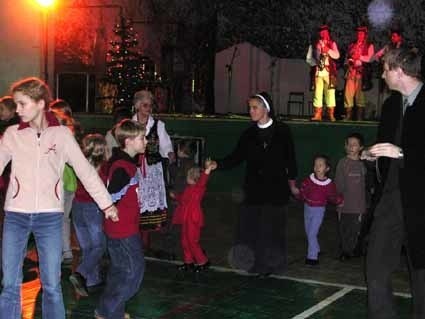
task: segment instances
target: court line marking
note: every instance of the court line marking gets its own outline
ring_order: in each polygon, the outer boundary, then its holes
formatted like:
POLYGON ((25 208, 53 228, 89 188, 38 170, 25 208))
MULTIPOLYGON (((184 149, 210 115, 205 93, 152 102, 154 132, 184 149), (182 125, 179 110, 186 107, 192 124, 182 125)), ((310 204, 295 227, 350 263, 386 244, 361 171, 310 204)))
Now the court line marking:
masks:
POLYGON ((312 315, 328 306, 337 300, 343 297, 354 289, 355 288, 351 288, 347 287, 340 290, 328 297, 324 299, 320 302, 301 313, 291 318, 292 319, 303 319, 311 317, 312 315))
MULTIPOLYGON (((363 291, 367 291, 367 288, 364 286, 351 285, 328 282, 316 280, 294 277, 282 275, 271 275, 270 278, 283 279, 302 283, 311 284, 341 288, 349 288, 363 291)), ((252 274, 250 274, 242 270, 219 266, 211 266, 210 268, 217 271, 222 272, 231 272, 239 275, 246 276, 255 276, 252 274)), ((182 261, 175 261, 167 260, 151 257, 145 257, 146 260, 156 261, 166 263, 178 265, 182 263, 182 261)), ((393 292, 394 296, 405 298, 411 298, 411 294, 407 293, 399 292, 393 292)))

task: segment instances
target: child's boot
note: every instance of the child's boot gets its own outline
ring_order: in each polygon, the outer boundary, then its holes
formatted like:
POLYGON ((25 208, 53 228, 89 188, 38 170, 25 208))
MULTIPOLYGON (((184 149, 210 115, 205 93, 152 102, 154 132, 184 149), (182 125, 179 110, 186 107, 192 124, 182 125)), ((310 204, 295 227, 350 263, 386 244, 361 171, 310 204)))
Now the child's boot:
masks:
POLYGON ((186 272, 190 270, 194 270, 195 266, 193 263, 185 263, 183 264, 178 266, 177 268, 179 271, 186 272))
POLYGON ((208 269, 211 265, 210 261, 208 259, 208 261, 201 265, 196 265, 194 271, 194 272, 199 273, 207 271, 208 269))

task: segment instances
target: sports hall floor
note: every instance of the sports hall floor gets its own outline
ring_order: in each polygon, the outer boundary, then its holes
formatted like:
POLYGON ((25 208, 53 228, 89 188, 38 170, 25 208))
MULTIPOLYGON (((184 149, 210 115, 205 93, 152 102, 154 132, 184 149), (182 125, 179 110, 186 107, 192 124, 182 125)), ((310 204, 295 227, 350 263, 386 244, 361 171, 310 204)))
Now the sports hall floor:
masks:
MULTIPOLYGON (((128 304, 127 311, 132 318, 139 319, 155 318, 170 319, 188 318, 193 319, 239 318, 244 319, 289 318, 358 319, 367 318, 366 295, 362 257, 343 262, 338 260, 338 241, 335 212, 331 209, 327 213, 319 235, 322 253, 319 266, 308 266, 304 264, 305 242, 303 227, 302 207, 296 203, 290 204, 288 210, 288 245, 289 267, 285 275, 261 279, 233 269, 229 253, 232 246, 234 230, 237 218, 237 205, 234 200, 237 196, 209 194, 205 202, 206 226, 204 230, 202 243, 214 267, 206 273, 196 277, 194 273, 180 274, 176 271, 177 261, 170 260, 167 255, 155 254, 147 258, 145 277, 140 291, 128 304)), ((98 295, 94 294, 86 298, 78 298, 67 279, 71 271, 71 267, 64 267, 62 277, 63 289, 67 313, 67 318, 92 318, 98 295)), ((396 292, 394 296, 400 319, 409 318, 410 299, 406 267, 402 259, 400 267, 394 277, 393 285, 396 292)), ((157 252, 170 250, 163 242, 161 233, 153 236, 153 247, 157 252)), ((36 303, 34 318, 40 318, 40 295, 36 303)), ((177 242, 174 249, 178 260, 180 255, 177 242)))

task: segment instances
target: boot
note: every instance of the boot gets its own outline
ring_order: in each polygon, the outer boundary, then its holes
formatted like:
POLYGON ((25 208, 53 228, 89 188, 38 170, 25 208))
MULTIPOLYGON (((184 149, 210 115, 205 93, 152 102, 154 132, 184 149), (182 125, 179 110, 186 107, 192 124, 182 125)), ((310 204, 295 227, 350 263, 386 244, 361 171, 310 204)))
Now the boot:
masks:
POLYGON ((314 107, 314 115, 311 119, 311 121, 322 121, 322 107, 314 107))
POLYGON ((364 119, 364 107, 357 107, 357 121, 363 121, 364 119))
POLYGON ((345 110, 345 116, 344 121, 351 121, 352 119, 352 107, 346 107, 345 110))
POLYGON ((336 120, 334 116, 335 107, 328 107, 328 113, 329 119, 331 122, 335 122, 336 120))

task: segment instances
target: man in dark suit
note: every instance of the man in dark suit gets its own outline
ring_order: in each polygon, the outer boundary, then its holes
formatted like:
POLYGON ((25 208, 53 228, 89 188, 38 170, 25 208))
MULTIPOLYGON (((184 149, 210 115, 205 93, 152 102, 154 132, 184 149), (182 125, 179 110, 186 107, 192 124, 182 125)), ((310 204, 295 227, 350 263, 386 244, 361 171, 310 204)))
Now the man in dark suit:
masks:
POLYGON ((402 48, 389 50, 383 58, 384 66, 382 77, 394 93, 384 101, 378 132, 377 143, 365 151, 364 158, 378 161, 377 170, 379 185, 376 198, 377 202, 374 214, 374 219, 371 229, 366 265, 368 294, 368 311, 370 319, 383 318, 387 319, 396 318, 392 297, 391 275, 399 265, 402 246, 406 248, 410 273, 413 302, 413 319, 425 318, 425 122, 425 89, 421 78, 421 57, 417 51, 402 48))

